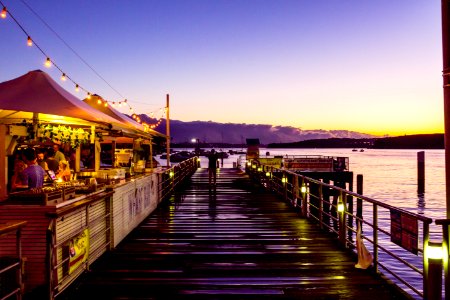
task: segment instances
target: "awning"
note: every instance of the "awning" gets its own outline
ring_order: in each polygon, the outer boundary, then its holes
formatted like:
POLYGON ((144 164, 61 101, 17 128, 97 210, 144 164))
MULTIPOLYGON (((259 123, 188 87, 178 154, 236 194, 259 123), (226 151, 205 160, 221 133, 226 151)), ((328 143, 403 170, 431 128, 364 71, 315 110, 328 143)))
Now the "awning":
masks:
POLYGON ((33 119, 33 113, 39 113, 39 121, 61 124, 76 124, 83 125, 102 124, 108 127, 122 127, 125 125, 113 118, 94 109, 64 89, 57 83, 46 73, 40 70, 35 70, 17 78, 0 83, 0 122, 6 124, 18 123, 25 119, 33 119))

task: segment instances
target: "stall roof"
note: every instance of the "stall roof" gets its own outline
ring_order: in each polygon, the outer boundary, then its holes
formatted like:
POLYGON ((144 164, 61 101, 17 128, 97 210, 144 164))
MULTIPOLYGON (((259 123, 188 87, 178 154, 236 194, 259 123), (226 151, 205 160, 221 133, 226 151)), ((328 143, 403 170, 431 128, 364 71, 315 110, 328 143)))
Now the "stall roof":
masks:
POLYGON ((31 119, 33 113, 39 113, 39 120, 62 123, 81 124, 89 124, 88 122, 107 125, 110 124, 123 128, 124 124, 113 118, 94 109, 64 89, 57 83, 46 73, 40 70, 35 70, 14 79, 0 83, 0 118, 5 122, 19 122, 25 119, 31 119))
POLYGON ((84 99, 83 101, 93 108, 100 111, 105 114, 127 125, 136 133, 144 133, 155 136, 166 136, 158 132, 147 128, 146 128, 141 124, 135 121, 117 110, 109 105, 105 107, 104 105, 99 105, 98 102, 99 98, 103 102, 105 101, 101 96, 97 95, 92 95, 90 99, 84 99))

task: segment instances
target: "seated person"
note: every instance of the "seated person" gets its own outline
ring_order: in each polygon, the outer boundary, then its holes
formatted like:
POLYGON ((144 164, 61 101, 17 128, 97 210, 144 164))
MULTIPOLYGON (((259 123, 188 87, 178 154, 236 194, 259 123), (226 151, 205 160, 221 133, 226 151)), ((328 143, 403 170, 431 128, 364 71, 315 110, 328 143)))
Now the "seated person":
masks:
POLYGON ((69 163, 66 161, 60 161, 59 164, 59 170, 57 175, 55 176, 59 179, 61 179, 64 181, 70 181, 71 177, 71 172, 69 167, 69 163))

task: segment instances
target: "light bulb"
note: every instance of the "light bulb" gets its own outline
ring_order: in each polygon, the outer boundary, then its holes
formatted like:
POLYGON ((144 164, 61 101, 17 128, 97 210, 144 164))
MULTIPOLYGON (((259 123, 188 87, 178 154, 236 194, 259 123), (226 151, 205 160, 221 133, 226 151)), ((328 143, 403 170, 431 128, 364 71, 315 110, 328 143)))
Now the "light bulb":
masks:
POLYGON ((78 92, 79 92, 79 86, 80 85, 76 84, 75 91, 78 92))
POLYGON ((50 68, 52 65, 52 63, 49 57, 48 56, 45 62, 45 66, 48 68, 50 68))
POLYGON ((104 107, 108 107, 108 104, 106 100, 104 103, 104 107))
POLYGON ((87 99, 91 99, 91 95, 88 91, 87 95, 87 99))
POLYGON ((0 14, 1 18, 5 19, 7 15, 7 11, 6 7, 3 7, 3 8, 0 14))
POLYGON ((31 47, 33 44, 32 40, 30 36, 28 36, 27 41, 27 45, 31 47))
POLYGON ((63 81, 66 81, 66 76, 64 72, 61 77, 62 82, 63 81))
POLYGON ((100 99, 98 99, 97 102, 99 105, 102 104, 102 100, 100 99))

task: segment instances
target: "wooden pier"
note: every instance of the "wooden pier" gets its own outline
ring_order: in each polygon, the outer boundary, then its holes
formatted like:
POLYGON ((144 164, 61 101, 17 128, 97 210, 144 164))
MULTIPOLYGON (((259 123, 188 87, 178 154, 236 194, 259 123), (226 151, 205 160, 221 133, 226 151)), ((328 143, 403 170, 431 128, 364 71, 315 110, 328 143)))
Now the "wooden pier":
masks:
POLYGON ((56 299, 301 299, 408 299, 407 295, 369 270, 355 269, 356 257, 347 250, 341 248, 336 240, 305 219, 300 218, 293 208, 276 197, 260 188, 238 169, 220 169, 216 188, 209 189, 206 169, 198 169, 189 181, 165 202, 113 250, 107 253, 94 264, 89 272, 82 276, 56 299))

